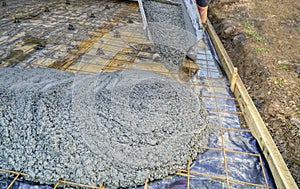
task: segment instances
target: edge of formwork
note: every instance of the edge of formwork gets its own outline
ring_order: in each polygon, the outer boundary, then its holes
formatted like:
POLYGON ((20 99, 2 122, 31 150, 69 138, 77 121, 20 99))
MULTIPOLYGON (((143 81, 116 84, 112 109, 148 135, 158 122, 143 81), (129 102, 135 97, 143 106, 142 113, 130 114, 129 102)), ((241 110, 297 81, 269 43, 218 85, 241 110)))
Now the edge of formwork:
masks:
POLYGON ((215 47, 221 63, 229 80, 235 83, 231 83, 231 87, 232 91, 236 97, 242 111, 247 124, 250 129, 252 134, 256 138, 265 157, 267 161, 275 181, 276 186, 281 189, 298 189, 297 185, 288 168, 275 143, 274 142, 266 126, 254 104, 243 83, 239 75, 237 74, 236 69, 226 51, 214 29, 212 25, 208 19, 207 24, 207 30, 215 47))

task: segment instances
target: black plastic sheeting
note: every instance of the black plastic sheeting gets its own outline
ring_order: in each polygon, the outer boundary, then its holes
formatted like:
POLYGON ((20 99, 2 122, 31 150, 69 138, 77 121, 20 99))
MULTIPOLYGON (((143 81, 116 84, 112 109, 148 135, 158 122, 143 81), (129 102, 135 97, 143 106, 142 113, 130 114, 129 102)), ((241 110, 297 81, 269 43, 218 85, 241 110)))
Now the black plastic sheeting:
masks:
MULTIPOLYGON (((264 186, 268 185, 269 188, 276 188, 270 171, 256 140, 250 132, 245 132, 213 129, 211 134, 209 147, 222 149, 222 141, 221 132, 223 132, 223 141, 224 149, 248 153, 248 154, 241 154, 230 152, 226 152, 226 160, 229 180, 235 180, 229 183, 231 189, 254 189, 263 187, 246 184, 240 184, 236 181, 252 183, 264 186), (263 168, 260 164, 260 161, 258 157, 249 154, 261 154, 263 162, 263 168), (262 169, 265 171, 266 179, 264 177, 262 169)), ((229 84, 228 80, 219 66, 219 60, 217 56, 210 40, 206 32, 205 37, 207 45, 207 49, 199 51, 197 59, 201 70, 192 78, 190 82, 205 85, 193 86, 194 91, 199 94, 202 98, 208 111, 210 121, 210 125, 226 128, 245 129, 241 128, 237 114, 226 113, 229 112, 236 112, 236 106, 235 101, 227 98, 235 98, 228 88, 229 84), (215 96, 225 98, 207 98, 207 96, 215 96), (220 111, 219 116, 216 110, 220 111)), ((219 150, 213 150, 209 149, 204 153, 199 155, 191 164, 191 172, 197 172, 212 175, 218 177, 226 178, 223 152, 219 150)), ((220 189, 227 188, 227 181, 221 179, 198 175, 193 175, 190 179, 190 188, 193 189, 220 189)), ((188 177, 173 175, 163 180, 155 181, 149 183, 149 189, 187 189, 188 177)), ((33 184, 27 182, 17 181, 12 187, 12 189, 44 189, 53 188, 50 186, 33 184)), ((0 182, 0 188, 6 188, 13 179, 2 179, 0 182)), ((142 185, 139 189, 143 189, 142 185)))

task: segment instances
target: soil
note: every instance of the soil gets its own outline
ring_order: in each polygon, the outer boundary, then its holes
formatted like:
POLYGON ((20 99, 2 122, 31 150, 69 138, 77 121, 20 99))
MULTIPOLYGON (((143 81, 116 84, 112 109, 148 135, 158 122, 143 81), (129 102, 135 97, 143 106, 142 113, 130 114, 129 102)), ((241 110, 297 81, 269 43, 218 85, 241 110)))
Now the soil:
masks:
POLYGON ((299 0, 291 0, 281 1, 270 0, 266 1, 252 0, 219 0, 211 2, 209 10, 209 18, 217 32, 221 40, 238 71, 248 91, 267 126, 276 144, 299 187, 300 187, 300 152, 299 148, 300 144, 300 7, 299 0))

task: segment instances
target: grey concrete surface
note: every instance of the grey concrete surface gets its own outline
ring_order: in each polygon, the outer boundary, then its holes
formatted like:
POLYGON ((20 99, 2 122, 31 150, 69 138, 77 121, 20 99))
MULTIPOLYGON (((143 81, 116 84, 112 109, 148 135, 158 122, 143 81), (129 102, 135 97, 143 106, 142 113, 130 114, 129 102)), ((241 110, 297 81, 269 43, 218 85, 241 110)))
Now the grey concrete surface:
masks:
POLYGON ((143 2, 149 28, 150 34, 158 52, 162 58, 164 62, 166 67, 171 71, 176 71, 180 70, 186 54, 189 48, 195 44, 197 40, 196 32, 188 15, 186 12, 187 10, 184 6, 183 1, 177 0, 172 3, 169 1, 162 0, 158 1, 154 1, 144 0, 143 2))
POLYGON ((208 142, 209 132, 206 128, 207 123, 206 114, 201 101, 195 93, 188 87, 173 80, 166 76, 146 71, 121 71, 96 75, 80 75, 51 69, 33 68, 23 70, 16 68, 0 68, 0 164, 2 168, 13 170, 22 170, 30 175, 26 179, 41 183, 52 184, 60 178, 86 184, 95 185, 104 181, 108 188, 130 187, 144 184, 146 178, 155 179, 161 179, 174 172, 175 168, 186 168, 187 160, 195 158, 199 152, 198 146, 206 146, 208 142))

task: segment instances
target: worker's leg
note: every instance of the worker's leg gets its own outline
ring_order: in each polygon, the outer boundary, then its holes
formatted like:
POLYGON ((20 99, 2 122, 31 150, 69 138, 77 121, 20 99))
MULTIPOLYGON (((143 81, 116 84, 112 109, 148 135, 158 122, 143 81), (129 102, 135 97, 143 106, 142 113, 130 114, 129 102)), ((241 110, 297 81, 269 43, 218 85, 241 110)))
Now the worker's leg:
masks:
POLYGON ((201 20, 202 24, 205 24, 207 19, 208 6, 202 7, 198 5, 197 5, 201 20))
POLYGON ((208 5, 210 2, 210 0, 196 0, 197 6, 200 16, 202 24, 205 24, 207 19, 208 5))

